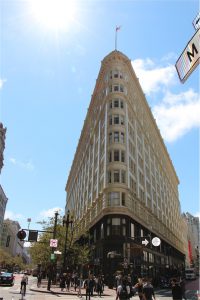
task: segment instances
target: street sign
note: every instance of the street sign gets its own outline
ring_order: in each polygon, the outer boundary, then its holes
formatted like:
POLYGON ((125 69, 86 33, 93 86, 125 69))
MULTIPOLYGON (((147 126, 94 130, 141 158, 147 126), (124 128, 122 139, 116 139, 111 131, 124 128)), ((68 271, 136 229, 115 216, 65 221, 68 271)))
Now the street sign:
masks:
POLYGON ((197 30, 200 28, 200 11, 194 20, 193 23, 194 28, 197 30))
POLYGON ((142 241, 142 245, 143 243, 146 247, 149 242, 146 238, 145 238, 146 239, 142 241))
POLYGON ((157 246, 156 247, 160 245, 161 244, 161 240, 157 237, 154 237, 152 240, 152 242, 153 246, 157 246))
POLYGON ((198 29, 192 38, 188 43, 184 50, 177 61, 175 66, 176 68, 181 82, 184 83, 189 76, 194 70, 199 63, 200 59, 200 29, 198 29))
POLYGON ((53 252, 55 253, 53 254, 61 255, 63 253, 58 250, 53 252))
POLYGON ((56 248, 58 244, 58 240, 56 239, 50 239, 50 247, 55 248, 56 248))
POLYGON ((53 260, 55 259, 55 254, 53 253, 51 253, 50 259, 53 260))

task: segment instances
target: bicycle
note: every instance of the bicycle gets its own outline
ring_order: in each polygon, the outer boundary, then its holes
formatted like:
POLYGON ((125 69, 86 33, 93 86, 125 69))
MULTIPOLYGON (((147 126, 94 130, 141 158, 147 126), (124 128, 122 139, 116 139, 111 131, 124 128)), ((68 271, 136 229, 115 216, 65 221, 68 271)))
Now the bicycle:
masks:
POLYGON ((25 285, 23 284, 21 288, 21 300, 23 300, 25 295, 25 285))

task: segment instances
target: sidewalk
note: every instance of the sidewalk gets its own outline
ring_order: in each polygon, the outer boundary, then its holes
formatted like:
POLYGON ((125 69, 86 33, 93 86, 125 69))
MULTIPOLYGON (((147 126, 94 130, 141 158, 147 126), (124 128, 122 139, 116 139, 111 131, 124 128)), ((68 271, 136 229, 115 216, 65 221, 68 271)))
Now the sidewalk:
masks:
MULTIPOLYGON (((51 285, 51 288, 49 292, 47 289, 48 281, 44 279, 43 279, 40 287, 37 287, 37 284, 33 284, 30 288, 31 292, 32 291, 43 293, 57 294, 66 295, 77 295, 77 291, 74 290, 74 287, 70 287, 70 290, 68 291, 66 291, 66 289, 63 291, 61 291, 61 289, 59 285, 51 285)), ((105 285, 104 291, 102 295, 102 297, 107 296, 116 296, 116 290, 114 289, 110 289, 106 286, 105 285)), ((83 288, 81 289, 82 293, 82 296, 85 296, 85 289, 83 288)), ((97 296, 97 294, 98 293, 94 292, 94 296, 97 296)))

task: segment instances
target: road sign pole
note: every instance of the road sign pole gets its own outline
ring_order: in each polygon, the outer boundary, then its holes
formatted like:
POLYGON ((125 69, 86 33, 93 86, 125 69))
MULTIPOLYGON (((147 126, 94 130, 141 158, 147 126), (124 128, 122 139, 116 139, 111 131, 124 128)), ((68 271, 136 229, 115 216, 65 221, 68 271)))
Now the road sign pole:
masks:
MULTIPOLYGON (((51 286, 51 282, 54 277, 54 273, 56 266, 54 262, 54 261, 51 260, 50 265, 48 277, 48 281, 47 290, 50 291, 51 286)), ((58 213, 59 212, 55 212, 54 230, 53 231, 53 238, 55 241, 56 235, 57 223, 58 213)), ((53 247, 51 247, 51 251, 53 255, 54 253, 55 248, 53 247)))

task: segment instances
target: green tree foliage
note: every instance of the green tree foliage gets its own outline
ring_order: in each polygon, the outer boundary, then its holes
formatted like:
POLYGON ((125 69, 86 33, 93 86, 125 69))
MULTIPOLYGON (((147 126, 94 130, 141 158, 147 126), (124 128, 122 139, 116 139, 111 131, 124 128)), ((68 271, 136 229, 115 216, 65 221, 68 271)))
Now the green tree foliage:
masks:
MULTIPOLYGON (((87 264, 89 261, 89 257, 90 253, 89 248, 87 244, 79 244, 75 239, 73 233, 73 227, 69 224, 67 237, 66 252, 67 255, 66 258, 67 265, 74 266, 87 264)), ((52 251, 50 245, 50 241, 53 237, 53 233, 43 232, 40 236, 38 242, 32 243, 30 249, 30 253, 32 261, 35 265, 41 264, 43 269, 47 269, 50 263, 50 258, 52 251)), ((61 255, 56 255, 57 259, 57 264, 62 266, 64 258, 64 254, 66 234, 66 226, 63 226, 62 221, 62 217, 58 216, 57 224, 56 229, 56 238, 58 241, 58 247, 54 249, 61 252, 61 255)), ((53 232, 54 228, 54 218, 49 218, 48 222, 42 221, 41 223, 44 231, 48 231, 53 232)))
POLYGON ((1 268, 7 268, 12 269, 16 267, 16 266, 20 269, 25 269, 25 265, 21 256, 18 255, 14 257, 3 249, 2 247, 0 250, 0 264, 1 268))

